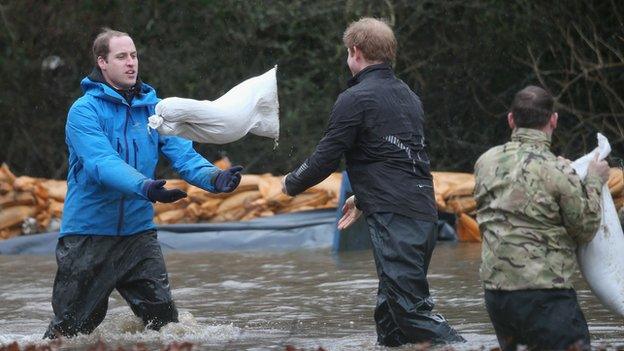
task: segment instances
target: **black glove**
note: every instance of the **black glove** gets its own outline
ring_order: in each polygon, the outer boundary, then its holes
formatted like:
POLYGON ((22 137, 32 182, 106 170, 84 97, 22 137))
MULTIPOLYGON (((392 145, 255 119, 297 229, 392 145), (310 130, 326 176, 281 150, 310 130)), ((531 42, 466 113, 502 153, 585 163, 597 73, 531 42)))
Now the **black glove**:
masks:
POLYGON ((179 189, 174 189, 168 190, 164 188, 166 180, 152 180, 147 182, 144 186, 144 191, 149 200, 153 202, 171 203, 183 198, 187 197, 187 193, 179 189))
POLYGON ((231 192, 236 189, 239 184, 241 180, 241 172, 243 168, 242 166, 235 166, 225 170, 219 172, 214 179, 214 184, 215 192, 231 192))

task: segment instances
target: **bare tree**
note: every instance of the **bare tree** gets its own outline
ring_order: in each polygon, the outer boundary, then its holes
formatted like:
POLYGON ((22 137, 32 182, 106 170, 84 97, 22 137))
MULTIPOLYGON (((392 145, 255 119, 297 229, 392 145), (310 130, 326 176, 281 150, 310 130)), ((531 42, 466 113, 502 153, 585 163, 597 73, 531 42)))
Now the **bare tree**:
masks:
POLYGON ((563 115, 572 117, 573 122, 566 123, 557 136, 557 144, 565 154, 591 149, 595 144, 594 132, 599 131, 608 136, 613 147, 620 152, 624 151, 624 100, 622 96, 624 89, 624 26, 620 6, 614 1, 598 4, 588 3, 570 8, 563 8, 563 13, 553 20, 553 36, 548 47, 539 48, 529 44, 526 48, 529 58, 521 61, 531 68, 538 81, 556 96, 556 109, 563 115), (606 18, 598 14, 612 14, 606 18))

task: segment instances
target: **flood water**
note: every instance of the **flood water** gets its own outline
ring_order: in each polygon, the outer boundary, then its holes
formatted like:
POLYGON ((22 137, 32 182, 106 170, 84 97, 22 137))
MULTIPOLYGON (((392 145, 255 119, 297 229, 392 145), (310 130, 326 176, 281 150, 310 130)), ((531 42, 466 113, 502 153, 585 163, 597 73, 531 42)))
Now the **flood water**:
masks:
MULTIPOLYGON (((104 322, 92 335, 79 337, 64 344, 67 349, 80 349, 93 344, 100 338, 112 345, 126 346, 141 342, 156 346, 175 341, 191 341, 200 349, 239 350, 283 350, 285 345, 311 350, 321 346, 328 350, 383 350, 376 343, 373 315, 377 284, 372 253, 365 251, 334 255, 327 250, 280 253, 172 253, 166 255, 172 289, 181 317, 180 323, 168 325, 159 332, 145 331, 116 291, 111 297, 108 314, 104 322)), ((497 344, 483 304, 482 293, 477 274, 481 244, 458 243, 439 243, 430 266, 429 280, 438 310, 469 342, 455 346, 459 349, 489 349, 497 344)), ((0 345, 16 340, 21 344, 39 343, 52 313, 50 298, 56 265, 53 256, 0 256, 0 345)), ((606 344, 624 346, 624 321, 606 310, 591 294, 584 282, 578 278, 577 292, 588 322, 594 345, 606 344)), ((409 345, 398 350, 410 350, 409 345)))

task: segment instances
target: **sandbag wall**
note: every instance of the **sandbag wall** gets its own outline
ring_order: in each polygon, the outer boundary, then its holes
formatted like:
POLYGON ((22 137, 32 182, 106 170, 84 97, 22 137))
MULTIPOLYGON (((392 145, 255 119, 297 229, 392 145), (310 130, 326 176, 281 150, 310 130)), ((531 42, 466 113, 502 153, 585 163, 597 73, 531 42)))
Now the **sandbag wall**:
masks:
POLYGON ((436 203, 439 211, 457 214, 457 219, 455 227, 459 240, 469 242, 480 242, 481 238, 477 223, 475 219, 476 203, 473 196, 475 181, 474 175, 470 173, 440 172, 432 172, 434 182, 435 196, 436 203))
MULTIPOLYGON (((456 229, 460 241, 481 242, 481 237, 478 225, 475 219, 476 213, 476 202, 473 196, 475 182, 474 175, 469 173, 432 172, 434 179, 434 185, 436 192, 436 200, 439 210, 457 214, 458 218, 456 225, 456 229)), ((607 184, 617 209, 620 210, 624 204, 624 171, 620 168, 611 168, 607 184)))
MULTIPOLYGON (((159 203, 154 204, 155 215, 154 220, 159 224, 238 221, 284 213, 337 207, 342 177, 341 173, 335 173, 320 184, 295 197, 285 196, 281 191, 281 176, 244 174, 239 186, 234 192, 225 194, 212 194, 178 179, 167 180, 167 188, 179 188, 187 191, 188 197, 171 204, 159 203)), ((58 230, 67 188, 66 181, 35 178, 25 176, 15 177, 4 163, 0 168, 0 240, 19 235, 58 230)), ((440 211, 454 213, 459 217, 456 226, 460 241, 481 241, 480 232, 475 219, 476 203, 473 196, 475 181, 471 173, 433 172, 436 203, 440 211)), ((624 181, 621 168, 612 168, 608 184, 618 210, 624 205, 624 181)), ((218 161, 214 164, 227 169, 229 162, 222 165, 218 161)))
POLYGON ((33 178, 25 176, 16 177, 4 163, 0 168, 0 239, 5 239, 19 235, 43 232, 51 228, 56 229, 60 223, 67 186, 65 181, 33 178))
POLYGON ((213 194, 180 180, 167 180, 167 187, 175 187, 187 191, 188 197, 171 204, 159 203, 154 204, 155 216, 154 221, 159 224, 209 222, 218 222, 248 220, 258 217, 271 216, 275 214, 326 208, 337 208, 342 175, 338 173, 334 173, 321 183, 294 197, 285 196, 281 191, 281 182, 282 176, 274 176, 270 174, 258 175, 245 174, 236 190, 231 193, 213 194))
MULTIPOLYGON (((320 184, 295 197, 285 196, 281 191, 281 176, 265 175, 243 175, 240 186, 233 192, 225 194, 212 194, 178 179, 167 180, 166 187, 186 190, 188 197, 171 204, 159 203, 154 204, 155 215, 154 220, 159 224, 238 221, 282 213, 337 207, 342 177, 341 173, 334 173, 320 184)), ((19 235, 58 230, 67 188, 66 182, 61 180, 53 180, 23 176, 17 178, 4 163, 0 168, 0 239, 6 239, 19 235)), ((228 167, 229 163, 222 165, 215 161, 216 166, 228 167)))

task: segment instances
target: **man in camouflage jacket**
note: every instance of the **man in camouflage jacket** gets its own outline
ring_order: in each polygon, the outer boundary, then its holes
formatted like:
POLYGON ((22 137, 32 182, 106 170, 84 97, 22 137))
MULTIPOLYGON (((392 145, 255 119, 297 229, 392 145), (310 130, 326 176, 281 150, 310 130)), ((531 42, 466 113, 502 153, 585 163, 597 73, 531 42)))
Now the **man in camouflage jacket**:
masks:
POLYGON ((511 142, 490 149, 477 160, 475 167, 476 184, 475 193, 478 208, 477 217, 483 238, 480 274, 485 290, 485 302, 502 350, 515 350, 518 344, 527 345, 531 349, 566 349, 572 344, 589 349, 590 340, 586 322, 576 298, 571 279, 576 269, 575 251, 578 244, 590 241, 597 231, 601 218, 600 195, 601 187, 608 178, 609 168, 605 161, 592 160, 585 180, 581 180, 565 159, 558 158, 549 150, 552 132, 556 128, 558 115, 553 110, 554 101, 551 95, 542 88, 530 85, 516 94, 507 118, 512 131, 511 142))

